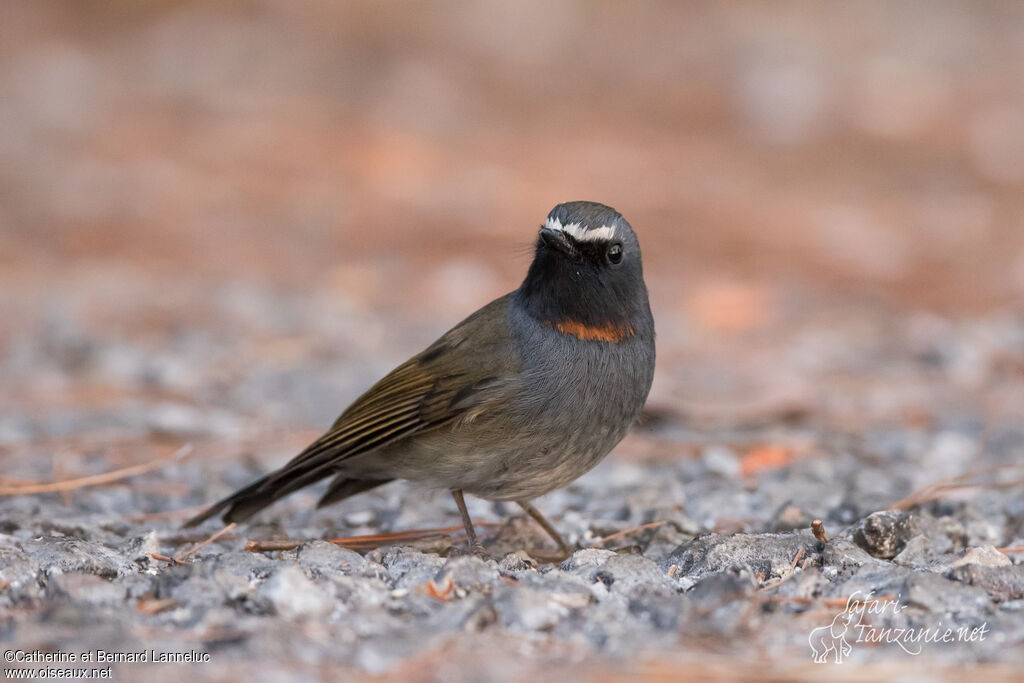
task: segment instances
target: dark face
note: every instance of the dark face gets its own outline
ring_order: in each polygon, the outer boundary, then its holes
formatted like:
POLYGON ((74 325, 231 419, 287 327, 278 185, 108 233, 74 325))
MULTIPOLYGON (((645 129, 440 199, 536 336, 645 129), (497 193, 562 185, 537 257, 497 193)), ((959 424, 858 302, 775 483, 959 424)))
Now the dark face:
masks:
POLYGON ((604 339, 599 330, 605 330, 608 337, 627 336, 642 317, 649 314, 647 294, 643 281, 640 249, 636 237, 628 223, 612 208, 591 202, 572 202, 554 207, 540 231, 534 260, 519 291, 520 300, 535 318, 563 330, 592 329, 593 338, 604 339))

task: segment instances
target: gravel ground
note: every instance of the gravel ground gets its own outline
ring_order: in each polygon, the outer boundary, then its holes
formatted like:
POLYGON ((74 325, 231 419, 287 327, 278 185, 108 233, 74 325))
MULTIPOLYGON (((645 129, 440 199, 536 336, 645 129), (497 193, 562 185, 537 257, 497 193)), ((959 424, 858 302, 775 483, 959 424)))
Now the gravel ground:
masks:
MULTIPOLYGON (((415 338, 433 333, 407 324, 408 338, 384 338, 370 364, 357 362, 358 348, 345 351, 349 327, 325 324, 322 309, 254 291, 208 298, 210 328, 139 341, 75 324, 43 326, 31 340, 12 338, 2 367, 32 397, 0 418, 5 453, 5 486, 86 476, 141 464, 149 470, 115 482, 61 492, 0 496, 0 635, 5 650, 210 655, 199 663, 117 663, 113 675, 120 677, 279 680, 375 674, 403 679, 459 676, 503 680, 542 672, 572 678, 669 675, 678 669, 730 678, 774 673, 799 678, 820 676, 808 638, 838 617, 848 645, 836 675, 883 679, 900 673, 960 676, 964 667, 1008 678, 1019 666, 1024 636, 1024 522, 1020 372, 1024 364, 1024 319, 1008 315, 956 321, 868 308, 844 328, 821 312, 791 316, 779 335, 765 335, 761 352, 780 361, 718 362, 733 351, 673 342, 674 316, 664 315, 659 381, 643 422, 603 465, 538 504, 580 550, 559 563, 542 533, 513 508, 472 499, 470 506, 494 561, 461 555, 461 534, 434 532, 401 543, 373 542, 357 551, 318 540, 269 553, 246 550, 248 540, 321 539, 458 526, 458 514, 448 496, 395 484, 315 512, 316 490, 300 493, 180 560, 171 560, 219 528, 213 521, 193 532, 179 529, 184 516, 283 461, 313 433, 297 416, 322 413, 324 422, 415 338), (236 382, 224 359, 264 336, 242 317, 253 309, 290 312, 289 323, 313 330, 323 347, 282 351, 281 361, 255 364, 236 382), (47 387, 89 383, 98 376, 117 392, 61 408, 38 408, 47 387), (821 518, 829 541, 816 539, 809 526, 821 518)), ((403 322, 366 315, 365 325, 382 331, 403 322)), ((78 320, 73 301, 65 320, 78 320)))
POLYGON ((0 652, 64 656, 108 652, 201 662, 6 662, 7 669, 109 667, 117 680, 520 679, 828 679, 851 680, 1020 679, 1024 645, 1024 139, 1024 14, 1011 3, 836 3, 816 9, 754 2, 536 3, 427 3, 38 1, 0 5, 0 652), (301 492, 191 553, 218 525, 182 531, 188 515, 291 458, 365 388, 475 308, 516 286, 527 268, 532 231, 554 203, 580 197, 620 208, 639 233, 659 336, 657 372, 645 419, 602 466, 536 504, 580 550, 557 562, 544 536, 515 509, 469 500, 494 562, 459 555, 459 517, 449 496, 394 484, 316 512, 317 490, 301 492), (295 548, 254 553, 247 543, 291 540, 295 548), (345 548, 318 539, 379 536, 345 548), (821 519, 828 542, 809 531, 821 519))

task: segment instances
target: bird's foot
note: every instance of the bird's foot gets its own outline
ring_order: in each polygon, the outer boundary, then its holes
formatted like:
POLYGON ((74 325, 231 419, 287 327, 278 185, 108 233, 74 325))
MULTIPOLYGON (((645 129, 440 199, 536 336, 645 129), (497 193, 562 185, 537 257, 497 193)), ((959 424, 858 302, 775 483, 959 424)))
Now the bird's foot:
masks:
POLYGON ((486 562, 490 561, 493 559, 483 546, 483 545, 478 542, 470 545, 469 551, 474 556, 486 562))
POLYGON ((556 550, 549 549, 527 550, 526 552, 532 557, 543 562, 560 563, 569 558, 578 549, 567 546, 556 550))
POLYGON ((474 556, 486 562, 493 559, 483 546, 478 542, 474 544, 459 545, 451 547, 447 554, 450 557, 474 556))

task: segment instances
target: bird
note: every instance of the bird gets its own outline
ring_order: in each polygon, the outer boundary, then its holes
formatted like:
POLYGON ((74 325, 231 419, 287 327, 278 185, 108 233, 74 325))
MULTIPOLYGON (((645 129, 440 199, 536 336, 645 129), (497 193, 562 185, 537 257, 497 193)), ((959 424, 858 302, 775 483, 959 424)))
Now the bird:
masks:
POLYGON ((565 486, 596 466, 624 437, 641 412, 654 378, 655 330, 644 277, 639 242, 630 224, 617 210, 597 202, 575 201, 555 205, 538 231, 531 264, 520 287, 473 312, 427 348, 390 372, 351 404, 328 431, 284 465, 216 503, 186 523, 190 528, 220 513, 225 523, 241 522, 293 492, 327 478, 332 478, 317 507, 326 506, 398 479, 451 492, 462 519, 471 553, 488 557, 476 535, 465 502, 465 492, 490 501, 516 502, 552 539, 566 557, 573 549, 530 501, 565 486))

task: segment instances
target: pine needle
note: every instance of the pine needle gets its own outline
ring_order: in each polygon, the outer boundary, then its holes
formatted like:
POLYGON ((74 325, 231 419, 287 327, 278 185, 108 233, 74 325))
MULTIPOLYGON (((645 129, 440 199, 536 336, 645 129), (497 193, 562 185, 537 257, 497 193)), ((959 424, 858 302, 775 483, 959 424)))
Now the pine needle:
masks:
MULTIPOLYGON (((357 550, 370 550, 390 543, 406 541, 415 541, 438 535, 451 535, 465 532, 463 525, 449 527, 400 531, 332 539, 326 541, 342 547, 357 550)), ((282 540, 251 540, 247 542, 245 549, 252 552, 266 552, 291 550, 313 539, 300 540, 296 539, 286 539, 282 540)), ((496 523, 484 522, 473 523, 475 527, 496 527, 501 525, 496 523)))
POLYGON ((100 474, 48 483, 37 483, 0 487, 0 496, 11 495, 24 495, 59 492, 64 492, 80 488, 105 484, 142 474, 182 460, 192 453, 193 447, 190 442, 181 447, 171 456, 136 465, 126 467, 100 474))
POLYGON ((1007 481, 976 481, 983 478, 990 477, 1005 472, 1024 472, 1024 465, 1005 465, 976 471, 941 479, 910 494, 892 505, 887 509, 894 510, 910 507, 925 502, 942 498, 950 493, 975 489, 984 489, 993 490, 1013 488, 1024 485, 1024 478, 1007 481))

